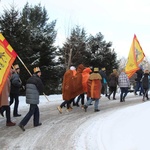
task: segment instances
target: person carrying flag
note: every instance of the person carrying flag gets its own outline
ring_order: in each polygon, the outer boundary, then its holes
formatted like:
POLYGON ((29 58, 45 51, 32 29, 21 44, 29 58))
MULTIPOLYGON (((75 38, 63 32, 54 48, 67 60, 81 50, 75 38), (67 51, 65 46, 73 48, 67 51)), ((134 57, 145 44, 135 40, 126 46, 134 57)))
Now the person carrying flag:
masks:
POLYGON ((10 91, 10 87, 11 83, 10 85, 11 72, 10 72, 3 87, 3 89, 1 93, 0 94, 0 113, 4 118, 4 112, 6 112, 6 126, 14 126, 17 124, 13 122, 12 123, 11 118, 10 111, 9 100, 8 101, 10 91))

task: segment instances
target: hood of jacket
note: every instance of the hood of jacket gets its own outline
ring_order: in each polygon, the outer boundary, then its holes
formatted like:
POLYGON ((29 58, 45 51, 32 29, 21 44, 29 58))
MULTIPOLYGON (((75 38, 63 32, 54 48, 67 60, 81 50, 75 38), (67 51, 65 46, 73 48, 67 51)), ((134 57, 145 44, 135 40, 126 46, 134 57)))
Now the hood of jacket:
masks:
POLYGON ((92 73, 89 78, 91 80, 96 80, 97 79, 102 80, 102 78, 100 74, 98 73, 92 73))
POLYGON ((77 72, 79 73, 83 73, 82 72, 85 68, 83 64, 80 64, 77 68, 77 72))
POLYGON ((83 71, 83 73, 91 73, 92 71, 89 67, 87 69, 86 67, 83 71))

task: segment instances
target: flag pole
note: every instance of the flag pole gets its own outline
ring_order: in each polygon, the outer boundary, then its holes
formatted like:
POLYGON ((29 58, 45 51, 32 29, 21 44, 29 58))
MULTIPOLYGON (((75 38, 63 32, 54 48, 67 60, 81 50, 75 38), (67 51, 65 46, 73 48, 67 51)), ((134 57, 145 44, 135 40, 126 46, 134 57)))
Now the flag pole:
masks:
MULTIPOLYGON (((31 72, 29 70, 21 59, 17 54, 17 57, 26 69, 31 76, 32 76, 31 72)), ((43 91, 43 94, 48 101, 49 101, 49 100, 43 91)))
POLYGON ((17 56, 17 57, 26 69, 31 76, 32 76, 31 72, 29 70, 26 66, 18 55, 17 56))

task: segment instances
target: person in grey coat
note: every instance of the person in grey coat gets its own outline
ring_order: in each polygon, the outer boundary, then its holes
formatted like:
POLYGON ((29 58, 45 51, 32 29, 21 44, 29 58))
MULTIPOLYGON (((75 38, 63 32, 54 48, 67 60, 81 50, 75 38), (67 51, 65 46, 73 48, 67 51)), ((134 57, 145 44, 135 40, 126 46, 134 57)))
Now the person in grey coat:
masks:
POLYGON ((125 102, 125 97, 127 96, 128 90, 130 86, 130 81, 126 73, 125 74, 125 69, 122 69, 122 70, 118 78, 118 84, 120 88, 121 92, 120 97, 120 102, 125 102))
POLYGON ((40 118, 38 103, 39 105, 39 96, 41 92, 42 94, 44 86, 41 79, 40 80, 41 72, 39 67, 35 67, 37 68, 34 68, 34 74, 27 80, 26 87, 26 103, 31 105, 30 106, 28 113, 26 115, 19 124, 19 126, 24 132, 25 130, 24 126, 27 124, 31 117, 32 115, 33 117, 33 126, 36 127, 41 125, 43 124, 39 122, 39 118, 40 118))

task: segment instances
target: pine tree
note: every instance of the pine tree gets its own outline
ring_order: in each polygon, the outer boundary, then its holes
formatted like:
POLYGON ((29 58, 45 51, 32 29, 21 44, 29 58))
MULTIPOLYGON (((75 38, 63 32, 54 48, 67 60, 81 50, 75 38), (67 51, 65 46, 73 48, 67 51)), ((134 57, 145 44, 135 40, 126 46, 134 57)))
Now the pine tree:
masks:
POLYGON ((114 49, 111 48, 112 44, 112 42, 106 42, 104 39, 104 37, 100 32, 94 36, 91 35, 88 37, 87 48, 88 53, 87 57, 89 58, 89 65, 94 67, 98 67, 100 68, 105 67, 107 69, 107 73, 110 74, 113 68, 118 68, 117 54, 115 53, 114 49))
MULTIPOLYGON (((4 15, 1 16, 0 21, 0 28, 2 32, 11 45, 20 57, 31 73, 33 73, 33 70, 34 66, 38 66, 41 68, 43 81, 45 84, 45 92, 46 94, 55 93, 55 87, 57 87, 59 83, 57 81, 59 77, 53 74, 57 71, 55 71, 55 67, 57 64, 55 60, 55 56, 56 48, 54 45, 55 40, 57 32, 55 30, 56 20, 53 21, 49 23, 48 20, 49 20, 46 9, 39 4, 34 6, 29 6, 28 2, 24 7, 22 11, 19 14, 19 11, 16 11, 14 6, 11 6, 11 10, 6 10, 4 11, 4 15)), ((25 69, 24 66, 20 65, 21 69, 21 79, 23 80, 23 84, 25 84, 29 76, 30 76, 25 69)), ((16 61, 20 64, 21 64, 17 59, 16 61)))
POLYGON ((33 54, 35 55, 30 55, 33 57, 30 57, 31 65, 36 66, 38 65, 41 69, 42 71, 42 75, 43 81, 45 85, 45 90, 46 94, 55 93, 55 87, 59 86, 58 85, 57 81, 58 77, 56 73, 55 75, 55 67, 53 66, 56 66, 55 57, 56 48, 54 45, 55 40, 56 36, 55 26, 56 24, 56 20, 55 20, 50 23, 48 23, 49 18, 48 17, 45 7, 42 8, 40 4, 36 6, 32 7, 32 6, 29 7, 27 3, 23 11, 23 18, 25 22, 26 22, 30 29, 30 46, 33 51, 33 54))
POLYGON ((63 65, 64 63, 64 68, 68 69, 71 66, 69 65, 73 65, 77 67, 80 63, 85 64, 86 60, 85 62, 84 55, 86 47, 86 33, 83 27, 82 30, 79 26, 75 26, 77 27, 72 29, 70 37, 68 38, 67 39, 62 48, 63 49, 59 49, 59 54, 62 56, 58 58, 60 59, 59 60, 63 65))
MULTIPOLYGON (((68 69, 70 65, 75 65, 76 67, 81 63, 82 63, 86 66, 97 67, 101 68, 104 67, 107 69, 107 74, 109 74, 112 72, 113 68, 118 68, 117 54, 115 53, 114 49, 110 48, 112 47, 112 42, 106 42, 104 39, 104 37, 100 32, 95 35, 97 36, 90 35, 87 37, 85 30, 80 28, 78 25, 76 28, 73 28, 70 36, 66 41, 61 49, 59 49, 59 53, 58 54, 60 55, 59 60, 64 67, 68 69), (69 61, 69 58, 71 58, 71 61, 69 61)), ((62 69, 63 73, 65 69, 62 69)))

